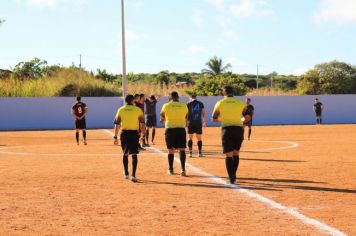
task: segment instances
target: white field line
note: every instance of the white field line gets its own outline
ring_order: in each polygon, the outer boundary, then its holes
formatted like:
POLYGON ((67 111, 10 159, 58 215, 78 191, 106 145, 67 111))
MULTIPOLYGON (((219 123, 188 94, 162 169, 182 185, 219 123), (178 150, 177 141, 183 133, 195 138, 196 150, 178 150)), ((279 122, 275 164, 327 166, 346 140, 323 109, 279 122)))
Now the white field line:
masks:
MULTIPOLYGON (((340 236, 346 236, 346 234, 337 229, 330 226, 317 220, 304 215, 292 208, 287 207, 273 200, 263 196, 250 190, 242 188, 237 185, 226 184, 225 180, 219 177, 215 176, 200 169, 186 162, 186 166, 193 172, 199 175, 205 176, 210 178, 215 183, 224 185, 230 189, 234 190, 238 193, 242 193, 251 198, 259 202, 263 203, 273 209, 276 209, 291 216, 292 216, 307 225, 313 226, 315 228, 323 232, 331 235, 340 236)), ((154 147, 150 147, 149 149, 153 150, 164 157, 168 154, 164 152, 159 149, 154 147)), ((108 130, 104 130, 107 134, 113 135, 113 133, 108 130)), ((176 162, 180 162, 179 161, 175 159, 176 162)))
MULTIPOLYGON (((109 153, 103 154, 97 153, 99 154, 93 153, 62 153, 64 154, 58 153, 40 153, 22 152, 10 151, 9 149, 13 150, 11 149, 34 147, 54 146, 58 147, 58 144, 54 144, 50 145, 35 145, 23 146, 5 147, 1 147, 0 150, 0 154, 14 155, 25 156, 116 156, 119 154, 117 153, 109 153)), ((300 145, 297 143, 286 141, 270 141, 254 140, 250 142, 270 143, 274 143, 287 144, 287 146, 282 147, 268 148, 256 149, 252 149, 242 150, 242 152, 262 152, 271 151, 284 150, 298 147, 300 145)), ((110 135, 111 136, 113 135, 111 131, 103 129, 102 131, 110 135)), ((65 146, 72 147, 73 145, 74 144, 64 143, 66 144, 61 144, 61 146, 65 146)), ((145 155, 154 155, 157 153, 147 153, 146 151, 145 155)), ((216 151, 216 154, 219 154, 219 151, 216 151)))

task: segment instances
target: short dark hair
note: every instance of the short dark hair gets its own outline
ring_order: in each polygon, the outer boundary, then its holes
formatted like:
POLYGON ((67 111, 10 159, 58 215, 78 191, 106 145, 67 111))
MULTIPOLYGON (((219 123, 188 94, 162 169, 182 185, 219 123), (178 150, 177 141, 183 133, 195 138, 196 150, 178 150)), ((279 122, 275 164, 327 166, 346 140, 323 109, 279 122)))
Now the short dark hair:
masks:
POLYGON ((174 91, 172 91, 170 95, 171 98, 174 99, 178 99, 179 97, 179 96, 178 92, 174 91))
POLYGON ((141 97, 139 98, 142 98, 146 95, 143 94, 138 95, 141 97))
POLYGON ((232 87, 230 86, 224 86, 223 89, 224 93, 228 95, 234 95, 234 92, 232 87))
POLYGON ((251 101, 251 98, 247 98, 247 101, 251 101))
POLYGON ((194 99, 197 98, 197 95, 194 93, 189 96, 194 99))
POLYGON ((77 96, 76 99, 79 103, 81 100, 81 96, 77 96))
POLYGON ((156 100, 156 99, 155 95, 151 95, 150 99, 152 100, 156 100))
POLYGON ((135 98, 133 95, 130 94, 125 97, 125 101, 127 104, 131 104, 132 102, 135 98))
POLYGON ((134 97, 134 99, 138 98, 140 95, 139 94, 135 94, 134 97))
POLYGON ((318 98, 315 98, 316 101, 318 101, 318 98))

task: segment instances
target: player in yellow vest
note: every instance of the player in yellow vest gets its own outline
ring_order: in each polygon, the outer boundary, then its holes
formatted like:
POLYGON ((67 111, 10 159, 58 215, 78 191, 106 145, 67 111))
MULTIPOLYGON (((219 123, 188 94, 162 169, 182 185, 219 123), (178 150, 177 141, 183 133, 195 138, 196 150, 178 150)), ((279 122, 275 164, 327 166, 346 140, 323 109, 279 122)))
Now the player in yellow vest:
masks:
MULTIPOLYGON (((246 108, 246 104, 241 101, 233 96, 233 88, 229 86, 225 86, 223 90, 224 94, 224 98, 216 103, 213 113, 213 122, 221 122, 222 130, 222 141, 223 151, 226 155, 226 167, 229 177, 229 183, 234 184, 236 180, 236 173, 238 168, 239 162, 239 153, 244 137, 242 116, 246 108)), ((246 123, 251 117, 247 115, 243 117, 246 123)))
POLYGON ((165 129, 166 127, 165 135, 165 139, 168 151, 168 156, 169 168, 168 173, 173 176, 174 172, 174 168, 173 167, 175 150, 179 150, 182 171, 181 172, 181 176, 186 176, 186 171, 185 167, 186 155, 185 151, 187 142, 186 137, 186 130, 188 110, 187 105, 184 103, 179 102, 179 96, 177 92, 173 91, 170 95, 170 102, 163 105, 160 115, 160 119, 161 123, 165 123, 165 129))
POLYGON ((140 135, 139 130, 140 130, 140 126, 144 120, 143 112, 140 108, 134 105, 134 95, 127 95, 125 99, 126 105, 118 109, 117 113, 114 120, 115 128, 114 144, 118 146, 118 134, 121 126, 120 140, 123 153, 123 160, 124 170, 123 174, 127 180, 129 178, 128 163, 128 156, 132 154, 132 170, 131 181, 137 182, 136 173, 137 166, 138 162, 137 156, 139 152, 139 139, 140 135))

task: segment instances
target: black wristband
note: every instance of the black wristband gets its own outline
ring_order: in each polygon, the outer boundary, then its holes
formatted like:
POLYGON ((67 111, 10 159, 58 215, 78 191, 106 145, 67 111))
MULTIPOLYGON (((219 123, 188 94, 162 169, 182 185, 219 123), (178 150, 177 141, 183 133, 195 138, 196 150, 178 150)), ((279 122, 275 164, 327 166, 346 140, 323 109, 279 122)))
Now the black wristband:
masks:
POLYGON ((117 139, 117 136, 112 137, 115 139, 117 139))

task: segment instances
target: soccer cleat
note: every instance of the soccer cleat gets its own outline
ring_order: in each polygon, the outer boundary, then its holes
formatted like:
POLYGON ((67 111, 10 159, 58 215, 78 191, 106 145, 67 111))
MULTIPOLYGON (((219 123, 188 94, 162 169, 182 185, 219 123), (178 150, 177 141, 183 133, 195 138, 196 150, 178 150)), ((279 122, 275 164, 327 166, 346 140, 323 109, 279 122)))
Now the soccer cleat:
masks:
POLYGON ((186 177, 186 171, 182 170, 181 172, 181 176, 186 177))
POLYGON ((131 181, 133 182, 137 182, 137 178, 135 176, 131 176, 131 181))
POLYGON ((138 149, 141 151, 145 151, 146 149, 140 146, 139 147, 138 149))
POLYGON ((83 141, 84 145, 88 145, 87 144, 86 140, 83 141))
POLYGON ((129 179, 129 174, 126 174, 124 170, 123 174, 125 179, 129 179))
POLYGON ((193 154, 191 150, 189 153, 189 157, 192 158, 193 156, 193 154))
POLYGON ((142 147, 150 147, 150 145, 145 143, 144 144, 143 142, 142 147))
POLYGON ((169 175, 174 175, 174 171, 172 170, 168 170, 167 173, 169 175))
POLYGON ((203 152, 199 152, 199 157, 204 157, 202 153, 203 152))

